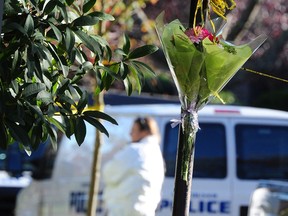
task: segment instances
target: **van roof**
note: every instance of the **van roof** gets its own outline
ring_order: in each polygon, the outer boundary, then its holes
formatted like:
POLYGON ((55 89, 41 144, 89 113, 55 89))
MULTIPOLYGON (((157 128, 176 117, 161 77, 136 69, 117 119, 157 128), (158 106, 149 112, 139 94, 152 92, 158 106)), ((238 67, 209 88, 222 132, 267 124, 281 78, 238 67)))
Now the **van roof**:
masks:
MULTIPOLYGON (((225 105, 207 105, 199 111, 199 116, 225 116, 230 115, 228 116, 242 117, 267 118, 288 119, 288 112, 283 111, 264 108, 259 108, 243 106, 225 105)), ((110 114, 125 115, 128 113, 134 115, 138 115, 140 112, 142 115, 161 116, 174 116, 180 114, 180 104, 139 104, 137 105, 114 105, 116 106, 106 105, 105 107, 105 111, 110 114)))

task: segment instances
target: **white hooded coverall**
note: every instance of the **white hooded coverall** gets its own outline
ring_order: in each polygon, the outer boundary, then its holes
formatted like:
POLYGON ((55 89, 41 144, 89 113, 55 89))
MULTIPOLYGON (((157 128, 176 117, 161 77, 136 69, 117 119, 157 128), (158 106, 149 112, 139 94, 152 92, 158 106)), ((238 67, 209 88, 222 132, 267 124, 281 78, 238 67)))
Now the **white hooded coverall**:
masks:
POLYGON ((156 209, 161 197, 161 190, 164 177, 164 163, 160 147, 158 143, 158 137, 152 136, 147 136, 137 143, 133 143, 125 147, 116 154, 114 156, 103 168, 103 178, 105 185, 103 197, 105 205, 108 211, 108 216, 154 216, 156 209))

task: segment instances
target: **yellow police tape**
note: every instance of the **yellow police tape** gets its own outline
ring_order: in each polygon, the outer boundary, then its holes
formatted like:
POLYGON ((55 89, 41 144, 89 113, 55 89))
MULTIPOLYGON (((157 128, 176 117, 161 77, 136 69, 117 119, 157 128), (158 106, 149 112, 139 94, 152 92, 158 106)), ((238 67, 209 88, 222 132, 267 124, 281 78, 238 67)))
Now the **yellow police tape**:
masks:
POLYGON ((245 71, 257 74, 263 76, 273 79, 284 82, 288 83, 288 80, 282 78, 276 77, 268 74, 262 73, 251 69, 243 68, 244 67, 240 68, 245 71))
MULTIPOLYGON (((86 109, 85 107, 83 111, 98 111, 103 112, 104 110, 105 105, 101 104, 102 105, 96 104, 92 106, 88 106, 86 109)), ((77 109, 73 106, 71 109, 71 110, 73 114, 73 115, 77 113, 77 109)), ((55 115, 56 116, 60 116, 60 112, 55 112, 54 116, 55 115)))

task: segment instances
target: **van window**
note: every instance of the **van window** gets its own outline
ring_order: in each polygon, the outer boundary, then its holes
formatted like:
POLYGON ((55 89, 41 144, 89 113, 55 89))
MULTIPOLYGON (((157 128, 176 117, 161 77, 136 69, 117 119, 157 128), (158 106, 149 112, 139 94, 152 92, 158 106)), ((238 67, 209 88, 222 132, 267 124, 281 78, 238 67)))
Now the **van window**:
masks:
MULTIPOLYGON (((45 142, 40 144, 37 150, 34 150, 30 156, 27 155, 24 150, 19 147, 18 143, 14 142, 16 143, 11 144, 6 150, 0 150, 0 170, 4 170, 8 171, 11 175, 16 176, 21 176, 23 171, 31 171, 34 173, 37 167, 39 167, 41 161, 45 161, 47 164, 52 162, 54 158, 49 158, 49 161, 44 159, 48 159, 43 157, 48 153, 48 149, 52 149, 52 145, 49 144, 51 143, 45 142)), ((45 167, 41 166, 42 172, 47 172, 49 171, 49 167, 45 167)))
POLYGON ((237 162, 237 174, 238 178, 243 179, 273 179, 280 180, 287 179, 288 175, 288 127, 281 126, 257 125, 250 125, 240 124, 236 126, 236 140, 237 162))
MULTIPOLYGON (((200 178, 225 178, 227 173, 227 165, 226 147, 225 130, 224 125, 216 123, 200 123, 200 131, 199 129, 196 136, 195 159, 193 177, 200 178)), ((175 171, 176 157, 178 141, 178 133, 179 127, 172 128, 169 122, 166 124, 165 131, 163 155, 166 165, 166 176, 171 177, 175 176, 175 171)))

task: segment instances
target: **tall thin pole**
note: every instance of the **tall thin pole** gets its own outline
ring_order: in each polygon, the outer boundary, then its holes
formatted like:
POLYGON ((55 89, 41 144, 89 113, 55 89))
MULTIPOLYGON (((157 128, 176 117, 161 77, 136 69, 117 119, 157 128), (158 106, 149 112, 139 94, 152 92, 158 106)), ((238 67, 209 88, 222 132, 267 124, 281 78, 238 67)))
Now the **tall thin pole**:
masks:
MULTIPOLYGON (((192 135, 194 137, 190 137, 192 146, 189 152, 189 158, 188 173, 187 180, 183 179, 182 173, 183 163, 188 158, 184 155, 188 152, 182 151, 185 149, 185 145, 187 145, 188 139, 189 134, 183 130, 183 126, 179 125, 179 134, 177 155, 176 168, 175 178, 174 193, 173 207, 173 211, 172 216, 189 216, 191 193, 194 158, 194 156, 196 133, 192 135)), ((189 27, 192 27, 194 23, 195 18, 196 25, 206 20, 202 20, 201 13, 205 14, 205 12, 208 6, 208 0, 202 0, 203 5, 202 7, 202 11, 197 11, 197 15, 195 16, 197 8, 198 0, 191 0, 190 7, 189 27)), ((182 107, 181 112, 182 116, 186 112, 182 107)), ((186 126, 185 130, 189 129, 186 126)), ((183 118, 182 121, 186 121, 183 118)), ((188 124, 188 127, 192 126, 188 124)))
POLYGON ((193 164, 194 146, 191 153, 190 158, 188 172, 188 179, 185 181, 182 177, 182 166, 184 159, 185 161, 185 156, 183 150, 185 145, 187 141, 185 136, 184 135, 183 127, 179 124, 179 132, 178 136, 179 138, 178 143, 177 158, 176 167, 175 180, 174 195, 173 208, 172 215, 175 216, 188 216, 189 214, 190 203, 192 182, 193 164))

